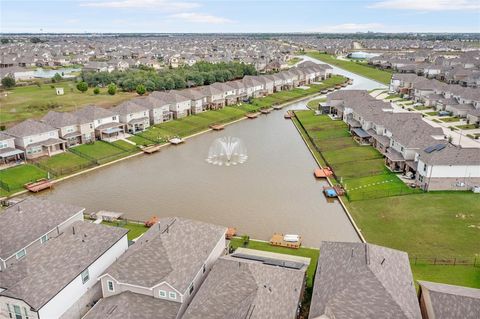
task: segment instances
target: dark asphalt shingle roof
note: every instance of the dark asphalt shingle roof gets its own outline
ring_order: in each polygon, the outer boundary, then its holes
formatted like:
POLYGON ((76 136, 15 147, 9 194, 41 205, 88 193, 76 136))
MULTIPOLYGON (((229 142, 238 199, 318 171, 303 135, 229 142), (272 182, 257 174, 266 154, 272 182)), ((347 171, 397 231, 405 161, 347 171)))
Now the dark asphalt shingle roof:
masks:
POLYGON ((480 289, 471 288, 424 281, 419 281, 420 287, 425 299, 428 300, 432 307, 436 319, 448 319, 452 318, 473 319, 478 319, 480 316, 480 289), (426 291, 428 291, 428 298, 426 292, 426 291))
POLYGON ((393 318, 410 318, 420 319, 421 317, 407 253, 375 245, 362 243, 322 242, 320 249, 320 257, 316 273, 309 318, 315 318, 325 314, 329 318, 341 319, 393 318))
POLYGON ((192 301, 183 318, 188 319, 201 319, 205 318, 214 319, 241 319, 245 318, 256 319, 271 319, 295 318, 305 276, 305 269, 300 270, 268 265, 255 261, 227 256, 218 259, 213 268, 192 301))
MULTIPOLYGON (((40 247, 28 253, 24 258, 0 273, 0 286, 6 289, 0 293, 1 295, 23 300, 37 311, 74 279, 123 237, 127 234, 128 230, 118 227, 99 225, 78 220, 57 237, 51 238, 40 247)), ((97 278, 90 278, 91 281, 97 278)))
POLYGON ((18 203, 5 209, 0 215, 0 258, 5 259, 14 254, 33 241, 38 239, 43 235, 75 215, 85 209, 73 205, 44 200, 31 196, 18 203))
POLYGON ((116 262, 104 272, 120 282, 146 287, 152 287, 157 284, 165 281, 181 293, 185 292, 215 246, 225 233, 227 228, 211 224, 182 218, 162 218, 159 223, 153 226, 116 262), (167 225, 170 225, 167 232, 167 225))
POLYGON ((13 126, 5 131, 8 135, 19 137, 23 137, 35 135, 53 131, 57 131, 57 129, 45 123, 30 119, 28 119, 13 126))

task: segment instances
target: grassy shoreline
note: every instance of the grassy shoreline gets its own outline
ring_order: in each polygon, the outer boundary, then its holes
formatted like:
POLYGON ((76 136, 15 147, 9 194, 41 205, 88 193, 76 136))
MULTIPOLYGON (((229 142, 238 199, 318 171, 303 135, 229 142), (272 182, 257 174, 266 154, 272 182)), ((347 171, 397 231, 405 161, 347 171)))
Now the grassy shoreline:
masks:
MULTIPOLYGON (((368 242, 408 252, 412 261, 415 257, 422 258, 455 259, 467 259, 472 262, 477 257, 477 266, 454 265, 436 265, 432 262, 412 264, 412 271, 416 280, 428 280, 480 288, 480 241, 474 241, 480 234, 480 202, 477 195, 469 192, 435 192, 350 201, 344 201, 353 218, 368 242)), ((321 132, 314 126, 322 121, 321 116, 306 117, 307 123, 306 128, 314 128, 313 135, 321 132)), ((321 163, 325 164, 324 157, 312 147, 314 157, 321 163)), ((359 159, 355 152, 348 151, 347 157, 354 156, 356 162, 369 161, 368 159, 359 159)), ((306 137, 307 133, 301 125, 297 125, 302 135, 306 137)), ((293 118, 296 125, 300 123, 298 118, 293 118)), ((307 143, 311 146, 311 142, 307 139, 307 143)))
POLYGON ((311 51, 306 53, 307 56, 317 59, 324 62, 341 68, 351 72, 362 76, 389 86, 392 73, 387 71, 377 69, 368 65, 349 61, 336 59, 334 56, 328 54, 311 51))

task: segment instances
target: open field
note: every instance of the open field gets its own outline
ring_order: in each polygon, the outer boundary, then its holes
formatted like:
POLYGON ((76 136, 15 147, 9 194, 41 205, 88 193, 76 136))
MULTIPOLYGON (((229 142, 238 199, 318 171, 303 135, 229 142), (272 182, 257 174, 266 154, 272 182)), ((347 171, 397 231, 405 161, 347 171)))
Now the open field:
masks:
POLYGON ((390 81, 392 74, 391 72, 380 70, 365 64, 358 63, 344 60, 340 60, 331 55, 312 51, 306 54, 311 57, 322 61, 329 64, 334 65, 346 70, 379 82, 388 85, 390 81))
POLYGON ((323 161, 332 168, 337 178, 347 190, 349 199, 354 200, 373 198, 398 195, 415 191, 410 189, 393 173, 386 168, 383 157, 377 150, 370 146, 361 146, 354 141, 348 132, 346 124, 342 121, 333 121, 329 117, 324 115, 316 116, 313 111, 296 111, 297 119, 303 126, 318 150, 321 154, 323 161))
POLYGON ((87 92, 82 93, 75 88, 76 84, 72 81, 67 81, 54 84, 55 87, 63 87, 65 94, 60 96, 56 95, 55 89, 45 84, 40 87, 36 86, 17 87, 2 93, 0 97, 0 103, 2 106, 0 109, 0 124, 10 126, 17 122, 30 118, 40 118, 51 110, 60 111, 71 111, 75 109, 90 104, 94 104, 105 107, 110 107, 137 95, 134 93, 118 92, 112 96, 107 93, 105 88, 100 88, 100 94, 95 95, 91 87, 87 92))

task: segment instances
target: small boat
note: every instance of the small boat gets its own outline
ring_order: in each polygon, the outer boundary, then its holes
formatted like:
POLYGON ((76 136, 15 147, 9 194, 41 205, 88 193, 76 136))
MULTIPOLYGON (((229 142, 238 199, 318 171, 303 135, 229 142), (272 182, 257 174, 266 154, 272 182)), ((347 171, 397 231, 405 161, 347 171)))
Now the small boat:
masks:
POLYGON ((230 239, 236 235, 236 228, 230 227, 229 226, 225 235, 226 239, 230 239))
POLYGON ((157 216, 153 216, 143 224, 147 227, 151 227, 157 223, 158 223, 158 218, 157 216))
POLYGON ((172 138, 168 140, 171 143, 169 144, 177 145, 183 143, 184 143, 184 139, 176 137, 172 138))
POLYGON ((328 93, 328 90, 326 89, 322 90, 321 89, 321 94, 325 94, 328 93))
POLYGON ((338 195, 333 187, 325 187, 323 190, 324 193, 326 197, 330 198, 334 198, 338 197, 338 195))

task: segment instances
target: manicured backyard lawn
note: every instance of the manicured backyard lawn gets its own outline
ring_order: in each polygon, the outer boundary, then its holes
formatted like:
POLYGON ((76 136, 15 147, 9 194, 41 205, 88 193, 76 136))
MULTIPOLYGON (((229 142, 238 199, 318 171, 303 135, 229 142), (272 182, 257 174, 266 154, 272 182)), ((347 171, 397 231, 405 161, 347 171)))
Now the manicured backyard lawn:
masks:
MULTIPOLYGON (((410 264, 415 281, 420 280, 438 282, 447 284, 464 286, 474 288, 480 288, 480 266, 475 267, 471 266, 464 266, 436 265, 416 264, 418 265, 410 264)), ((416 282, 416 286, 418 286, 416 282)))
POLYGON ((301 61, 303 59, 295 57, 291 59, 290 59, 287 61, 288 65, 292 66, 301 61))
POLYGON ((371 67, 367 65, 354 62, 336 59, 334 56, 327 54, 316 52, 308 52, 307 55, 311 57, 322 61, 329 64, 334 65, 346 70, 363 76, 387 85, 389 85, 392 74, 391 72, 381 70, 371 67))
POLYGON ((71 151, 73 152, 82 154, 88 158, 98 162, 101 164, 110 161, 129 155, 130 153, 123 150, 119 148, 114 146, 110 143, 102 141, 96 141, 95 143, 89 144, 84 144, 76 147, 71 151))
POLYGON ((55 84, 55 87, 64 87, 64 95, 57 96, 55 89, 46 84, 39 87, 35 85, 32 86, 18 87, 8 90, 8 96, 0 95, 0 102, 1 106, 0 111, 0 123, 9 126, 15 123, 28 118, 39 118, 51 110, 62 111, 71 111, 77 108, 90 104, 94 104, 105 107, 110 107, 137 95, 134 93, 118 92, 113 96, 108 94, 105 88, 100 89, 102 93, 95 95, 91 87, 85 94, 78 91, 73 81, 66 81, 55 84))
POLYGON ((318 110, 319 104, 326 101, 326 98, 317 98, 319 99, 314 99, 310 101, 307 103, 307 107, 313 110, 318 110))
POLYGON ((478 127, 474 124, 466 124, 464 125, 456 125, 456 128, 464 130, 475 129, 478 127))
POLYGON ((128 239, 131 240, 135 239, 144 233, 148 230, 148 228, 142 224, 132 223, 133 222, 128 222, 124 224, 120 222, 111 222, 103 221, 102 224, 109 225, 109 226, 122 227, 128 229, 129 229, 129 231, 127 235, 128 239))
POLYGON ((0 170, 0 180, 5 188, 3 186, 1 189, 1 195, 4 196, 8 194, 17 191, 22 190, 26 183, 35 181, 39 179, 47 177, 47 172, 33 165, 27 164, 16 166, 11 168, 0 170))
POLYGON ((438 111, 433 111, 431 112, 425 112, 426 115, 430 116, 434 116, 438 115, 438 111))
MULTIPOLYGON (((266 242, 250 240, 246 248, 267 251, 275 253, 285 254, 305 257, 310 258, 310 264, 307 270, 307 287, 311 288, 313 285, 313 280, 316 268, 319 255, 319 249, 306 248, 292 249, 283 247, 273 246, 266 242)), ((232 248, 244 247, 242 239, 236 237, 231 240, 230 244, 232 248)))
POLYGON ((72 173, 79 170, 94 166, 94 162, 70 152, 66 152, 50 157, 44 157, 38 160, 39 165, 46 170, 52 173, 57 177, 63 175, 72 173))
POLYGON ((442 117, 439 119, 443 122, 449 123, 450 122, 456 122, 460 121, 460 118, 456 117, 442 117))

